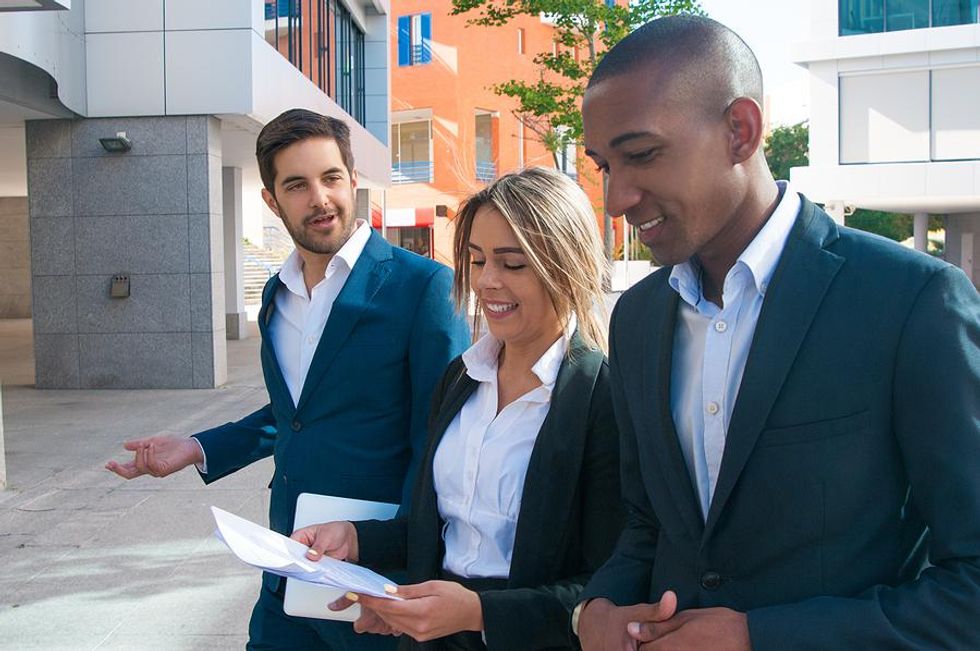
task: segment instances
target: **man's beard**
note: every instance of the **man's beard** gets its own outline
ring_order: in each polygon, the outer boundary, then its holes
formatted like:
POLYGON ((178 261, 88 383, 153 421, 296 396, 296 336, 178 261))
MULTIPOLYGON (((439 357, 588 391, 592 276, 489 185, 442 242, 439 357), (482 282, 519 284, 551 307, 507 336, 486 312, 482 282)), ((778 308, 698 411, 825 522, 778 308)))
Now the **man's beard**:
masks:
POLYGON ((326 238, 317 238, 308 231, 307 226, 314 220, 323 216, 322 213, 315 213, 304 218, 302 224, 298 227, 293 227, 289 218, 282 220, 288 232, 296 245, 315 254, 334 255, 346 243, 355 229, 356 221, 349 215, 338 211, 335 220, 333 234, 326 238))

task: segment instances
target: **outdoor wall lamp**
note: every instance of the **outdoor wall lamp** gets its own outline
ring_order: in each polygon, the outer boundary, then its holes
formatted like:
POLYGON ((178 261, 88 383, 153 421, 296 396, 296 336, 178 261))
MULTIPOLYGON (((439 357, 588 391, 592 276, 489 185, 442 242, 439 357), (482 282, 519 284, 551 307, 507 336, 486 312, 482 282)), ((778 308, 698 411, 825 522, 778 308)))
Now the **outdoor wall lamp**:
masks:
POLYGON ((127 137, 125 132, 117 132, 114 137, 99 138, 100 143, 105 150, 110 153, 124 153, 132 149, 132 143, 127 137))

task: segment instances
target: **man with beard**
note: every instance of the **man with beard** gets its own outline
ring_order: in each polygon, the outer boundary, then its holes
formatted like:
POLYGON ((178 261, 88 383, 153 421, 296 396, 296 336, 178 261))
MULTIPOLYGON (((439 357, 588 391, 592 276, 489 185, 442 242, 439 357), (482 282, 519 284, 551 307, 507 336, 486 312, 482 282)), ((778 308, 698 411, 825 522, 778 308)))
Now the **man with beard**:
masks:
MULTIPOLYGON (((128 479, 145 474, 162 477, 194 464, 207 484, 272 454, 276 469, 271 483, 270 526, 286 536, 292 531, 296 498, 304 492, 405 504, 426 438, 426 421, 432 388, 452 358, 464 351, 469 341, 467 326, 451 302, 452 273, 446 266, 391 246, 365 222, 354 218, 356 177, 348 127, 341 120, 294 108, 273 119, 258 135, 256 151, 266 205, 281 219, 297 247, 265 287, 258 321, 262 336, 261 360, 271 403, 244 418, 188 437, 154 436, 124 443, 135 457, 126 463, 109 462, 106 468, 128 479)), ((290 617, 283 612, 284 580, 267 573, 250 622, 248 649, 391 649, 395 639, 376 636, 355 636, 349 623, 290 617)))

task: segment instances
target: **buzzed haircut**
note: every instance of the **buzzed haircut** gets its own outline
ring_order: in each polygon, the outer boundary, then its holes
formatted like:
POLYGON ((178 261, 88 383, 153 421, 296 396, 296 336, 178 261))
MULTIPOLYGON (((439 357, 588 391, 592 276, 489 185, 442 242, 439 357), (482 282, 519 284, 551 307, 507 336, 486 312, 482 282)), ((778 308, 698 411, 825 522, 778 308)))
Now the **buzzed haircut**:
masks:
POLYGON ((274 160, 277 153, 290 145, 307 139, 319 137, 331 139, 336 143, 348 173, 352 173, 354 162, 348 125, 341 120, 304 109, 291 109, 284 112, 265 125, 259 134, 256 143, 256 157, 262 182, 265 188, 275 196, 274 182, 276 175, 274 160))
MULTIPOLYGON (((705 99, 723 108, 738 97, 748 97, 763 105, 763 82, 761 68, 752 50, 735 32, 718 22, 706 17, 690 15, 675 15, 656 19, 645 24, 630 34, 605 53, 588 82, 589 88, 608 78, 635 72, 655 66, 660 70, 668 70, 671 79, 700 94, 706 94, 705 99)), ((706 106, 710 111, 720 107, 706 106)))

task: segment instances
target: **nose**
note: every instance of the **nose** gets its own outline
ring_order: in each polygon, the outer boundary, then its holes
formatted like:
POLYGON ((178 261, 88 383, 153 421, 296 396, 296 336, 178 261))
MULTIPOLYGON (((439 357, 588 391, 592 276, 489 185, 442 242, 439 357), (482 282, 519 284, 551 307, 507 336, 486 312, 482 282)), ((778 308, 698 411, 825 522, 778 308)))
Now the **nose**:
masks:
POLYGON ((313 191, 310 199, 312 207, 318 207, 327 208, 331 203, 330 193, 329 189, 325 184, 318 182, 313 187, 313 191))
POLYGON ((482 291, 500 288, 500 277, 496 267, 488 261, 481 267, 474 267, 472 274, 472 284, 475 290, 482 291))
POLYGON ((606 210, 612 216, 624 215, 639 203, 642 193, 621 173, 610 173, 606 174, 605 182, 606 186, 605 198, 606 210))

